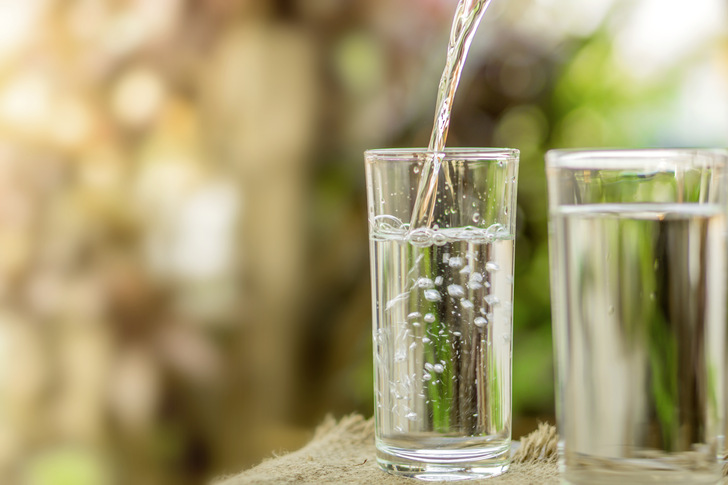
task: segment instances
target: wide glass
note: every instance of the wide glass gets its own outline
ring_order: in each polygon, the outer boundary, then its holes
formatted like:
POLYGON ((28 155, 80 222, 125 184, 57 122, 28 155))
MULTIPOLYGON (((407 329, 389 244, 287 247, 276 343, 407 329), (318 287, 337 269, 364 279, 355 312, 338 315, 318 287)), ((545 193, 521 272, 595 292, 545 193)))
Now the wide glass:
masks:
POLYGON ((514 246, 518 151, 505 149, 447 149, 443 158, 432 226, 409 231, 412 213, 427 153, 424 149, 371 150, 365 153, 372 279, 376 441, 379 466, 391 473, 425 479, 447 480, 493 476, 504 472, 509 466, 511 430, 511 373, 514 246))
POLYGON ((722 474, 717 456, 723 449, 726 308, 726 152, 717 150, 599 150, 591 151, 550 151, 545 158, 549 193, 551 293, 557 384, 557 418, 560 437, 561 471, 568 484, 716 483, 722 474))

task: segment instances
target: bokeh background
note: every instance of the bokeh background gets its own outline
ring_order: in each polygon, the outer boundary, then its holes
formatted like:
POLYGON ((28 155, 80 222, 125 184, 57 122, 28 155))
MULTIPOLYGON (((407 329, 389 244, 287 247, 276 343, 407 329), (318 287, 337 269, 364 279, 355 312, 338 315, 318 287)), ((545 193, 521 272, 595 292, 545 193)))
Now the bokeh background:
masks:
MULTIPOLYGON (((299 448, 325 414, 372 413, 371 324, 363 149, 427 144, 455 0, 0 0, 0 482, 36 485, 195 484, 244 469, 272 453, 299 448)), ((552 147, 599 146, 728 146, 728 6, 721 0, 494 0, 475 40, 454 109, 449 146, 503 146, 521 149, 514 321, 514 438, 533 430, 538 419, 554 421, 543 152, 552 147)))

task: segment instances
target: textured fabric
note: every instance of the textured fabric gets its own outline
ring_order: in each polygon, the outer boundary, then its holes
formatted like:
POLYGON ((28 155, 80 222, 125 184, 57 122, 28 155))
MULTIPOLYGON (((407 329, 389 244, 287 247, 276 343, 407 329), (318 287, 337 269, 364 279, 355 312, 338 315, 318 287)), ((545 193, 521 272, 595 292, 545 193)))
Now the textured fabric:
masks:
MULTIPOLYGON (((411 485, 417 481, 391 475, 380 470, 377 465, 375 455, 373 422, 358 415, 351 415, 338 422, 329 417, 317 430, 311 442, 298 451, 270 459, 253 468, 238 475, 220 479, 215 485, 284 484, 396 484, 411 485)), ((498 477, 471 481, 466 483, 496 485, 519 484, 558 484, 557 455, 557 436, 554 428, 543 423, 538 429, 522 440, 513 457, 513 462, 508 472, 498 477)))

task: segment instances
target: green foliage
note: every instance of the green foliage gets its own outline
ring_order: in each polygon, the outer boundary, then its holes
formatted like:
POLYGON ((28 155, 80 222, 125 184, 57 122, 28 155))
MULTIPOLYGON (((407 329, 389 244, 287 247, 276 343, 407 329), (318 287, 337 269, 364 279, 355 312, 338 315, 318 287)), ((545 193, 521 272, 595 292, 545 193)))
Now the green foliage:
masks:
POLYGON ((78 449, 54 449, 41 455, 32 461, 26 472, 23 482, 27 485, 105 485, 113 483, 105 463, 94 453, 78 449))

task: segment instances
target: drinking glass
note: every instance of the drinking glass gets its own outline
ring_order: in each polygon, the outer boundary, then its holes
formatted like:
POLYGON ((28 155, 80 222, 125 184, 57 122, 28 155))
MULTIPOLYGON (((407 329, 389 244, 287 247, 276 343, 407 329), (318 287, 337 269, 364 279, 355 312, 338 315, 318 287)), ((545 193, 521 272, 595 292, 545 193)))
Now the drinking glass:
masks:
POLYGON ((723 449, 726 312, 726 151, 717 150, 649 149, 621 150, 548 151, 545 159, 549 195, 551 291, 557 390, 557 415, 561 471, 566 482, 575 484, 717 483, 721 475, 718 455, 723 449))
POLYGON ((482 148, 453 148, 442 151, 431 224, 426 227, 409 227, 423 172, 433 155, 424 149, 373 150, 365 152, 372 279, 376 441, 378 464, 389 473, 431 480, 449 480, 499 475, 509 468, 511 424, 511 373, 514 246, 518 150, 482 148))

